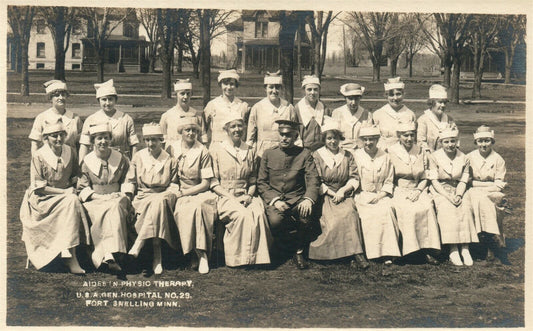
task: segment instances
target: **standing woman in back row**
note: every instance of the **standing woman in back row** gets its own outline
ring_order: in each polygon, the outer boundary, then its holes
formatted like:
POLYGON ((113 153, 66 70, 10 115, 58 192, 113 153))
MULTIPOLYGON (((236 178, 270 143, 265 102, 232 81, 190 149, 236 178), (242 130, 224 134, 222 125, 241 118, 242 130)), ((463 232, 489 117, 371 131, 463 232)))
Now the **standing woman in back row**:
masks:
POLYGON ((256 152, 256 156, 260 158, 265 150, 278 146, 279 142, 278 124, 274 121, 281 120, 285 120, 296 121, 296 117, 294 107, 287 101, 281 97, 282 80, 282 76, 278 73, 268 73, 264 78, 264 85, 267 96, 254 105, 251 110, 249 118, 248 127, 247 142, 249 146, 253 147, 256 152))
POLYGON ((110 123, 112 134, 111 148, 120 152, 130 159, 137 150, 137 145, 139 141, 135 131, 133 119, 128 115, 116 109, 115 106, 118 99, 117 93, 113 83, 113 78, 106 82, 98 84, 94 84, 96 91, 96 97, 100 103, 101 109, 88 117, 84 123, 80 140, 80 146, 79 157, 81 161, 92 149, 89 127, 93 125, 108 122, 110 123))
POLYGON ((448 127, 458 128, 457 127, 454 121, 446 112, 446 106, 448 102, 447 91, 445 87, 438 84, 433 84, 429 90, 429 94, 428 105, 431 107, 423 112, 425 113, 419 117, 417 121, 418 122, 417 141, 418 145, 422 146, 427 151, 433 152, 439 148, 439 132, 448 127))
POLYGON ((398 141, 398 138, 396 130, 400 122, 416 122, 416 117, 413 111, 406 107, 403 102, 405 85, 400 79, 400 77, 395 78, 389 78, 387 82, 384 85, 385 93, 388 103, 374 112, 373 117, 374 122, 379 128, 381 137, 378 143, 378 147, 386 151, 388 147, 394 144, 398 141))
MULTIPOLYGON (((223 142, 227 137, 224 127, 227 118, 231 117, 235 114, 237 114, 247 123, 250 110, 248 104, 235 96, 235 92, 239 86, 239 75, 235 69, 230 70, 220 71, 218 78, 218 83, 223 93, 209 102, 204 109, 205 122, 208 129, 208 135, 210 144, 223 142)), ((245 141, 247 137, 243 136, 243 141, 245 141)))
POLYGON ((324 105, 320 100, 320 90, 321 86, 320 79, 314 75, 310 76, 305 76, 302 82, 302 86, 305 96, 296 104, 295 109, 298 121, 298 122, 302 124, 300 127, 300 136, 304 148, 308 148, 312 152, 325 145, 322 141, 321 128, 324 123, 324 116, 331 116, 331 110, 324 105))
POLYGON ((66 134, 64 141, 65 144, 77 151, 82 127, 82 122, 79 116, 66 109, 67 100, 69 95, 66 83, 58 80, 52 80, 43 84, 46 90, 46 95, 50 101, 51 99, 52 107, 41 113, 35 118, 29 137, 31 140, 31 154, 34 155, 37 150, 43 145, 43 131, 45 122, 51 123, 56 122, 59 118, 62 121, 66 134))

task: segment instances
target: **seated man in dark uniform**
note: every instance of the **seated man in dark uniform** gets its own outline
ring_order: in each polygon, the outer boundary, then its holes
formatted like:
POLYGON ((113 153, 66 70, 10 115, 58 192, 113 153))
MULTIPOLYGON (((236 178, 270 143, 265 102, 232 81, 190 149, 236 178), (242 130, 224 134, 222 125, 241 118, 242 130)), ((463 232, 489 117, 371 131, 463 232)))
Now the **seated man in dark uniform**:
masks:
POLYGON ((313 158, 310 151, 294 145, 298 135, 298 127, 299 123, 285 120, 277 120, 280 137, 279 146, 265 151, 261 160, 257 182, 258 191, 265 203, 267 215, 272 233, 276 241, 286 237, 290 233, 296 233, 295 242, 297 251, 294 259, 298 269, 307 269, 307 263, 303 256, 303 252, 310 239, 311 224, 317 220, 313 210, 318 197, 320 181, 313 158))

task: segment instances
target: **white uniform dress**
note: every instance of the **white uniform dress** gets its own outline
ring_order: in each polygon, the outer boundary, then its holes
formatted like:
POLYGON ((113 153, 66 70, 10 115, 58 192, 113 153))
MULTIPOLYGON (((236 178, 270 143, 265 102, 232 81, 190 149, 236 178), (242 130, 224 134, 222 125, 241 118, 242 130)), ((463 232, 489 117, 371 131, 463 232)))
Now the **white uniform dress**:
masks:
POLYGON ((89 226, 82 205, 75 193, 63 194, 49 194, 41 193, 37 190, 48 186, 56 188, 65 189, 73 186, 79 174, 79 166, 75 151, 67 145, 63 145, 61 157, 55 155, 47 143, 33 155, 31 165, 31 184, 24 196, 20 211, 20 218, 23 228, 22 240, 24 241, 29 260, 38 270, 48 264, 63 251, 77 246, 82 243, 90 244, 90 237, 89 226))
POLYGON ((82 121, 78 115, 66 109, 64 114, 60 115, 55 108, 52 107, 37 115, 34 121, 29 137, 30 139, 38 142, 42 142, 42 133, 45 122, 52 123, 56 123, 60 118, 67 134, 64 140, 64 144, 68 145, 76 150, 78 147, 77 145, 79 141, 82 128, 82 121))
POLYGON ((163 149, 157 159, 153 157, 147 147, 136 153, 133 157, 128 172, 125 185, 123 183, 123 191, 133 193, 137 191, 132 204, 136 212, 136 217, 135 228, 137 232, 137 241, 155 238, 164 239, 172 249, 178 249, 179 241, 173 217, 173 209, 176 201, 176 197, 171 188, 172 183, 177 182, 177 166, 175 160, 163 149))
POLYGON ((493 150, 485 159, 480 155, 479 150, 475 150, 467 155, 470 163, 472 174, 472 187, 465 198, 469 199, 473 210, 476 229, 477 233, 484 232, 498 235, 502 245, 504 244, 503 231, 503 224, 504 208, 498 206, 505 195, 501 192, 506 185, 505 179, 506 171, 506 167, 505 162, 501 156, 493 150), (488 187, 484 187, 480 186, 483 181, 484 184, 489 183, 494 184, 488 187))
POLYGON ((373 122, 378 125, 381 135, 380 139, 378 143, 378 147, 386 151, 387 148, 398 141, 397 132, 398 124, 401 122, 412 122, 416 121, 416 117, 413 111, 408 108, 405 105, 396 112, 388 103, 373 113, 373 122))
POLYGON ((429 149, 432 153, 439 148, 438 140, 439 132, 444 129, 448 127, 453 128, 458 128, 450 115, 443 113, 440 120, 437 117, 431 110, 428 109, 424 111, 424 114, 419 117, 417 121, 418 125, 417 130, 417 143, 424 148, 429 149))
POLYGON ((417 200, 413 202, 407 198, 417 187, 420 181, 426 178, 427 161, 426 154, 421 147, 414 144, 409 152, 399 142, 388 148, 390 158, 394 167, 395 177, 395 185, 393 199, 393 204, 395 209, 399 227, 402 237, 402 254, 406 255, 421 249, 440 249, 440 241, 439 230, 435 213, 432 199, 428 192, 427 187, 421 192, 417 200))
MULTIPOLYGON (((432 184, 429 191, 432 193, 436 209, 442 244, 460 244, 465 243, 478 242, 477 232, 474 223, 472 211, 469 199, 463 196, 462 202, 459 206, 455 206, 444 196, 437 192, 432 184)), ((459 182, 468 183, 470 178, 469 173, 469 167, 466 156, 461 151, 457 150, 455 158, 451 161, 442 148, 431 154, 430 162, 430 170, 428 174, 428 179, 437 179, 443 187, 448 193, 453 195, 459 182)))
MULTIPOLYGON (((205 124, 206 122, 210 144, 211 147, 215 143, 219 143, 223 141, 227 138, 227 132, 223 129, 224 125, 227 121, 226 119, 232 117, 236 114, 242 118, 245 124, 247 123, 250 111, 249 104, 236 97, 234 98, 233 102, 226 101, 222 96, 218 96, 209 102, 204 109, 205 124)), ((243 136, 243 141, 245 141, 247 137, 243 136)), ((246 128, 244 128, 244 132, 246 132, 246 128)))
POLYGON ((278 145, 279 139, 278 124, 274 122, 277 120, 286 120, 297 121, 294 107, 285 100, 281 99, 279 107, 275 107, 268 98, 263 98, 251 108, 248 124, 247 142, 249 146, 253 147, 258 158, 262 157, 264 151, 278 145))
POLYGON ((359 105, 357 110, 353 115, 347 105, 344 105, 332 111, 332 117, 340 122, 342 132, 343 132, 345 140, 340 142, 341 147, 349 151, 353 151, 354 149, 363 147, 362 141, 358 139, 360 129, 363 123, 373 123, 372 114, 359 105))
POLYGON ((365 251, 367 258, 372 259, 386 256, 390 257, 401 256, 398 240, 399 240, 399 231, 393 207, 391 198, 385 197, 373 204, 367 203, 372 199, 380 192, 393 193, 393 166, 387 153, 379 149, 373 159, 362 149, 357 149, 354 153, 354 157, 356 162, 360 180, 360 191, 357 192, 355 198, 356 205, 361 221, 365 251))
POLYGON ((89 217, 91 225, 91 235, 94 245, 94 250, 91 256, 94 265, 98 268, 102 262, 106 253, 127 253, 128 245, 128 240, 135 231, 133 225, 134 212, 129 199, 125 196, 113 198, 88 200, 93 193, 100 194, 108 194, 121 191, 121 187, 125 180, 129 166, 127 158, 117 151, 111 149, 111 153, 107 161, 101 160, 94 151, 86 155, 81 165, 81 176, 78 183, 79 196, 89 217))
MULTIPOLYGON (((195 249, 206 251, 209 257, 211 251, 214 233, 214 223, 216 216, 216 194, 208 190, 191 196, 184 196, 177 199, 174 210, 174 217, 179 233, 183 254, 186 254, 195 249)), ((186 151, 182 149, 182 142, 180 141, 169 146, 170 153, 177 164, 179 189, 183 190, 198 185, 204 178, 210 181, 213 177, 212 160, 206 148, 200 143, 196 141, 192 148, 186 151)))
MULTIPOLYGON (((270 264, 269 248, 272 242, 272 238, 262 199, 254 196, 251 203, 246 207, 234 199, 220 196, 217 199, 217 208, 220 221, 225 224, 224 244, 225 260, 226 265, 233 266, 256 264, 270 264)), ((211 154, 213 159, 214 179, 211 186, 220 185, 236 197, 247 193, 250 185, 256 185, 257 173, 257 160, 251 147, 244 143, 237 149, 227 141, 220 144, 211 149, 211 154)))
POLYGON ((202 143, 207 143, 207 136, 206 129, 202 113, 191 107, 189 107, 188 111, 184 111, 178 104, 162 114, 160 121, 161 129, 163 133, 166 146, 168 146, 176 141, 180 141, 182 136, 178 131, 178 129, 186 118, 190 117, 194 117, 197 125, 201 128, 201 132, 198 134, 198 138, 202 143))

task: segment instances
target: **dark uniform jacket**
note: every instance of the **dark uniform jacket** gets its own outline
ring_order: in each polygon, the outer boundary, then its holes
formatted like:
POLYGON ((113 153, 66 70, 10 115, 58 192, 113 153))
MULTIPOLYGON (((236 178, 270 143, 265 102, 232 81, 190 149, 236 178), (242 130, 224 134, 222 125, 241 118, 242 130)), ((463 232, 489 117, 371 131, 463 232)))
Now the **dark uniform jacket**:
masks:
POLYGON ((266 150, 262 157, 258 175, 257 186, 259 192, 266 204, 270 204, 276 197, 292 206, 299 200, 303 198, 308 198, 316 203, 319 192, 320 181, 313 158, 310 151, 298 146, 294 146, 286 150, 282 150, 279 146, 272 149, 266 150))

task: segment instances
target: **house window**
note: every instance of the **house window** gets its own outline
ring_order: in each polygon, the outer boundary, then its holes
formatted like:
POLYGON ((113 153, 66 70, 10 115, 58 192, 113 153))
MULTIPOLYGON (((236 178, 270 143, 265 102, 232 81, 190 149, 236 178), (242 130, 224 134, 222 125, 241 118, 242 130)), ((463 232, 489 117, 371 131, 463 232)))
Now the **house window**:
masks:
POLYGON ((45 68, 44 63, 36 63, 36 69, 43 69, 45 68))
POLYGON ((38 42, 37 45, 37 52, 36 56, 39 58, 44 58, 46 57, 45 52, 45 43, 43 42, 38 42))
POLYGON ((72 58, 81 58, 81 47, 80 43, 73 43, 72 46, 72 58))
POLYGON ((36 21, 36 30, 38 34, 45 34, 46 32, 46 25, 44 20, 41 19, 36 21))
POLYGON ((255 35, 256 38, 266 38, 268 35, 268 22, 256 22, 256 26, 255 35))
POLYGON ((124 23, 123 34, 125 37, 134 38, 135 38, 137 34, 135 25, 131 23, 124 23))
POLYGON ((80 64, 72 64, 72 70, 78 70, 82 67, 81 66, 80 64))

